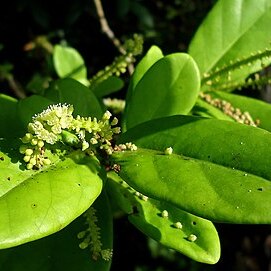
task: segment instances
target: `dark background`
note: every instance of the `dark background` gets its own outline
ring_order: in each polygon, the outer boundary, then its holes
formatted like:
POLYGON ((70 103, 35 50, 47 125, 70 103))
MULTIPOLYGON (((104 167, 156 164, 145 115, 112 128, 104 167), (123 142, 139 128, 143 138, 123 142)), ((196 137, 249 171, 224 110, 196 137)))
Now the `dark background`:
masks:
MULTIPOLYGON (((94 4, 91 0, 59 0, 52 1, 20 0, 15 1, 1 1, 0 8, 0 66, 0 84, 1 92, 16 97, 4 75, 7 65, 18 85, 22 87, 28 96, 32 93, 26 87, 34 73, 54 77, 54 73, 50 66, 50 60, 46 51, 41 48, 26 51, 26 46, 37 37, 43 35, 53 44, 64 42, 78 50, 85 60, 89 77, 110 63, 119 53, 110 41, 101 31, 94 4)), ((221 240, 222 255, 218 264, 211 266, 197 263, 179 254, 164 248, 144 236, 128 222, 126 216, 115 220, 114 235, 114 253, 112 271, 124 270, 139 271, 169 271, 182 270, 195 271, 199 270, 232 271, 266 271, 271 270, 270 262, 271 250, 271 227, 266 225, 234 225, 216 224, 221 240)), ((194 33, 204 17, 216 1, 186 0, 157 1, 153 0, 144 1, 136 0, 116 0, 112 1, 103 1, 105 14, 110 25, 116 36, 122 41, 136 33, 142 34, 145 40, 144 47, 144 53, 153 44, 158 45, 165 54, 181 51, 185 52, 194 33)), ((122 78, 128 82, 128 74, 122 78)), ((125 87, 121 93, 125 96, 125 87)))

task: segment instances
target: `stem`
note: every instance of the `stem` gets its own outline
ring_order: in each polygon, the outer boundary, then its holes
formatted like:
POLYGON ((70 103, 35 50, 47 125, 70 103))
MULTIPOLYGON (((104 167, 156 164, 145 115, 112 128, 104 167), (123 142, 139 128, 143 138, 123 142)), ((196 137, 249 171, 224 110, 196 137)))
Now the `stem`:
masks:
POLYGON ((9 74, 6 78, 11 89, 16 96, 21 99, 26 98, 26 94, 25 93, 21 87, 16 81, 13 76, 14 75, 9 74))
POLYGON ((126 52, 124 48, 122 46, 119 40, 115 37, 114 33, 109 26, 109 25, 105 16, 104 11, 101 0, 94 0, 94 3, 96 8, 100 23, 102 32, 106 34, 107 36, 113 43, 119 51, 121 54, 125 54, 126 52))

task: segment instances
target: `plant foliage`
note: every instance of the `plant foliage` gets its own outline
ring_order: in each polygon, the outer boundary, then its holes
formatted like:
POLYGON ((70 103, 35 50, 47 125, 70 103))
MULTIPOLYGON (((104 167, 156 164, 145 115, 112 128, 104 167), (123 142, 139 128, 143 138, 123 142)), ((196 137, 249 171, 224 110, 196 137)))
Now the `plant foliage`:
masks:
POLYGON ((113 252, 113 221, 116 210, 127 215, 130 222, 146 235, 166 246, 202 263, 216 264, 220 257, 220 240, 213 222, 227 223, 270 224, 271 192, 270 147, 271 141, 270 104, 232 92, 251 86, 263 86, 270 81, 267 75, 255 74, 268 67, 271 61, 269 45, 271 34, 268 24, 271 14, 271 2, 267 0, 255 1, 219 0, 200 26, 190 44, 188 53, 178 52, 164 55, 159 47, 153 45, 137 64, 129 82, 125 101, 113 99, 114 93, 124 86, 121 77, 142 51, 142 37, 136 34, 123 45, 124 52, 105 68, 89 79, 84 59, 76 49, 55 44, 50 56, 59 79, 53 80, 34 94, 20 100, 0 93, 0 249, 0 265, 2 269, 15 271, 20 261, 26 262, 20 270, 55 270, 64 267, 66 271, 81 270, 110 270, 113 252), (38 267, 44 255, 50 255, 51 260, 45 259, 43 265, 38 267), (122 133, 116 126, 118 122, 119 117, 122 133))

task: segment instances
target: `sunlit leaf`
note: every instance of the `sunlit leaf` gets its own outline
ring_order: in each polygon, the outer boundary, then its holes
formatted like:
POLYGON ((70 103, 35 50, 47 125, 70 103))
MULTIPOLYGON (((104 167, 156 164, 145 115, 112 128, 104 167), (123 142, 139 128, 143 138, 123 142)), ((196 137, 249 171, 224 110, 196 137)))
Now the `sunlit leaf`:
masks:
POLYGON ((126 129, 129 129, 140 123, 153 119, 161 117, 179 114, 187 114, 192 108, 196 101, 198 94, 200 85, 200 80, 198 70, 196 65, 192 58, 188 55, 183 53, 174 53, 166 56, 162 58, 149 68, 142 78, 137 84, 134 90, 131 98, 129 102, 126 106, 125 116, 124 120, 126 129))
POLYGON ((13 142, 4 139, 0 141, 0 206, 0 248, 7 248, 44 237, 60 230, 66 226, 85 211, 91 205, 101 192, 102 186, 102 171, 98 161, 95 157, 88 157, 80 151, 74 152, 68 155, 63 159, 58 155, 51 155, 48 151, 48 154, 53 163, 49 166, 45 167, 41 170, 26 170, 25 164, 21 162, 22 157, 19 151, 19 144, 18 140, 13 142))
POLYGON ((57 73, 60 78, 72 78, 79 81, 81 83, 85 85, 88 85, 87 74, 86 65, 85 67, 84 61, 82 57, 77 50, 71 47, 68 47, 59 45, 55 45, 53 53, 53 60, 55 69, 57 73))
MULTIPOLYGON (((201 75, 208 73, 216 68, 221 68, 239 59, 251 56, 251 53, 256 53, 260 50, 264 50, 270 46, 271 33, 270 28, 266 27, 269 23, 271 14, 271 2, 268 0, 252 1, 254 0, 219 0, 213 8, 200 26, 189 46, 189 53, 195 60, 199 67, 201 75)), ((235 80, 244 80, 249 74, 262 69, 262 62, 258 61, 249 66, 244 66, 240 69, 231 71, 231 78, 235 80)), ((219 79, 227 81, 228 73, 219 79)), ((266 66, 271 61, 265 59, 264 62, 266 66)))
POLYGON ((271 143, 271 136, 269 132, 261 129, 233 122, 185 116, 173 116, 144 123, 126 132, 121 139, 122 143, 132 141, 138 146, 145 149, 141 151, 119 153, 114 155, 115 163, 119 163, 121 167, 120 174, 126 182, 142 193, 154 198, 169 202, 191 213, 216 221, 239 223, 270 223, 271 217, 268 211, 270 202, 271 184, 271 172, 269 163, 271 156, 268 147, 271 143), (173 147, 173 155, 164 155, 164 150, 169 147, 173 147))
POLYGON ((210 221, 195 216, 164 202, 145 197, 142 195, 138 194, 125 183, 115 174, 111 173, 109 176, 110 191, 113 192, 112 201, 116 201, 123 209, 123 210, 129 214, 128 218, 133 224, 145 234, 166 246, 184 254, 189 257, 197 261, 212 264, 216 263, 218 261, 220 254, 220 247, 218 235, 214 226, 210 221), (197 238, 196 242, 189 241, 188 238, 193 233, 197 238), (164 210, 168 213, 168 217, 163 217, 162 214, 164 210), (177 228, 176 223, 178 223, 179 227, 182 226, 181 228, 177 228), (125 208, 129 206, 132 208, 125 208))

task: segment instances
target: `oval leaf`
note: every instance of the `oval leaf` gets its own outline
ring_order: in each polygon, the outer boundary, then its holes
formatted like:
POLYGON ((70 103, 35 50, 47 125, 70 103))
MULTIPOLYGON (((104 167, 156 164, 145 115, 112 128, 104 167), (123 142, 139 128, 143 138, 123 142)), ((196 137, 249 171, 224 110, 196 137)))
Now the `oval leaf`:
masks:
POLYGON ((192 58, 189 55, 181 53, 176 53, 164 57, 156 62, 144 75, 140 81, 138 82, 131 98, 127 104, 125 115, 125 127, 129 129, 140 123, 153 119, 165 116, 180 114, 187 114, 192 108, 197 99, 200 85, 200 80, 198 70, 196 65, 192 58))
POLYGON ((148 71, 151 66, 164 56, 160 48, 154 45, 147 51, 147 53, 146 54, 137 65, 129 83, 129 87, 127 95, 128 97, 130 96, 129 93, 131 90, 131 94, 133 92, 136 86, 142 78, 147 71, 148 71))
MULTIPOLYGON (((189 46, 189 52, 198 64, 201 75, 208 73, 216 68, 220 68, 231 63, 229 62, 241 59, 266 48, 270 46, 271 33, 270 29, 266 27, 269 23, 271 14, 271 2, 268 0, 255 1, 251 0, 246 1, 242 0, 219 0, 200 26, 189 46)), ((231 78, 246 78, 249 74, 262 69, 261 61, 249 66, 245 66, 242 70, 238 69, 231 72, 231 78)), ((265 60, 266 66, 271 60, 265 60)))
POLYGON ((96 117, 100 118, 103 112, 98 100, 91 90, 83 85, 76 81, 70 78, 65 79, 61 79, 53 82, 50 86, 45 93, 45 97, 57 103, 66 103, 74 105, 74 113, 75 115, 96 117))
POLYGON ((7 248, 38 239, 58 231, 66 226, 77 217, 83 213, 94 201, 100 193, 102 188, 101 169, 98 161, 93 157, 87 157, 80 151, 74 152, 62 159, 57 156, 52 156, 53 163, 49 166, 41 170, 26 170, 24 165, 19 162, 20 155, 16 144, 5 140, 0 140, 0 180, 1 184, 0 193, 0 248, 7 248), (12 143, 13 149, 9 148, 12 143))
MULTIPOLYGON (((180 156, 174 163, 172 170, 170 164, 162 167, 165 180, 170 171, 176 177, 174 171, 178 172, 186 179, 175 180, 176 184, 186 182, 189 188, 181 193, 187 193, 187 201, 189 198, 188 194, 194 195, 194 189, 200 190, 206 200, 213 195, 217 205, 219 200, 222 208, 213 210, 212 202, 208 212, 205 206, 206 202, 199 199, 200 204, 195 211, 193 206, 197 205, 197 197, 190 197, 190 207, 184 208, 186 203, 180 195, 173 196, 182 202, 180 207, 191 213, 215 220, 242 223, 270 223, 271 218, 268 214, 266 206, 268 202, 271 173, 269 162, 271 158, 271 154, 268 147, 271 143, 271 136, 269 132, 258 128, 226 121, 186 116, 174 116, 151 121, 140 125, 122 135, 121 142, 127 142, 131 141, 140 147, 162 151, 171 146, 174 152, 180 156), (210 196, 206 196, 205 185, 210 188, 210 196), (226 202, 220 200, 225 198, 227 192, 226 202), (228 210, 227 203, 231 206, 228 210)), ((145 177, 141 181, 140 187, 134 187, 143 193, 149 194, 144 190, 148 185, 149 181, 152 177, 157 181, 157 164, 152 165, 151 156, 147 158, 150 167, 156 169, 151 173, 145 173, 145 177)), ((165 193, 171 193, 169 189, 164 191, 152 182, 154 189, 159 190, 163 200, 165 193)), ((178 190, 176 186, 173 190, 178 190)), ((122 162, 125 163, 125 157, 122 162)))
POLYGON ((71 47, 62 46, 57 44, 54 48, 53 55, 53 60, 55 69, 57 73, 60 78, 65 78, 69 77, 79 81, 81 83, 88 86, 89 83, 87 79, 87 70, 82 57, 79 53, 78 51, 71 47))
POLYGON ((271 172, 269 164, 271 157, 268 146, 271 145, 271 135, 269 132, 259 128, 233 122, 190 116, 172 116, 147 122, 137 126, 122 135, 119 142, 123 143, 131 141, 140 147, 156 150, 164 151, 167 147, 172 147, 174 152, 180 154, 193 158, 206 161, 223 166, 242 170, 255 175, 271 180, 271 172))
POLYGON ((213 221, 235 223, 271 223, 271 215, 269 211, 271 207, 271 183, 263 178, 238 170, 221 166, 208 162, 198 160, 175 154, 165 155, 160 152, 141 149, 136 152, 126 152, 115 154, 115 161, 121 166, 120 175, 127 183, 140 192, 156 199, 168 202, 186 211, 213 221))

